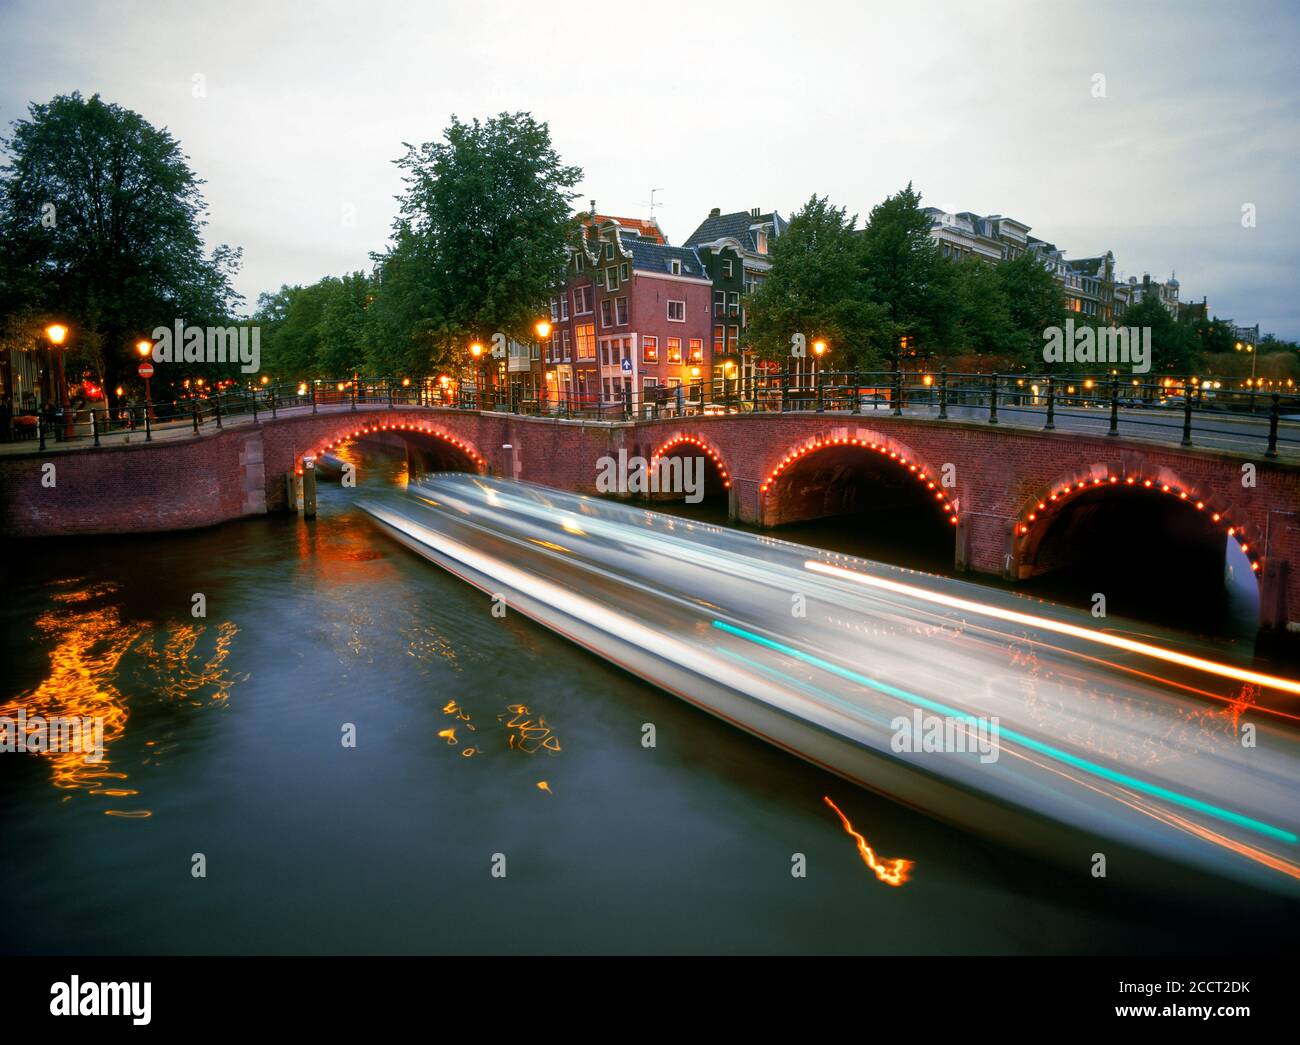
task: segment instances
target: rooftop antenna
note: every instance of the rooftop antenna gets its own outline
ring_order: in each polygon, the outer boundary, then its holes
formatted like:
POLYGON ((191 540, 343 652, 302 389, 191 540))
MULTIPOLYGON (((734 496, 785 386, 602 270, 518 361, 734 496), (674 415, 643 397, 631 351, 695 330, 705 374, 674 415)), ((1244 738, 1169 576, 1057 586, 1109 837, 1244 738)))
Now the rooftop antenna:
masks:
POLYGON ((650 192, 650 199, 647 201, 642 201, 642 205, 648 206, 650 220, 654 221, 654 213, 656 205, 655 194, 660 191, 663 191, 663 186, 658 188, 653 188, 650 192))

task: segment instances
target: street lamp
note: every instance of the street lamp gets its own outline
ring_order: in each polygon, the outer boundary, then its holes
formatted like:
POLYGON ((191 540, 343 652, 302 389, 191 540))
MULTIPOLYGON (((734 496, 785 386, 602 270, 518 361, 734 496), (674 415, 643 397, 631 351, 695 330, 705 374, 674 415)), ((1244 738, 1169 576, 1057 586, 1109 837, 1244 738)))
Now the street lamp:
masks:
POLYGON ((470 346, 470 352, 476 364, 476 398, 480 407, 482 403, 483 384, 485 383, 485 373, 481 361, 484 351, 484 347, 482 343, 475 341, 470 346))
MULTIPOLYGON (((543 317, 535 323, 534 328, 538 338, 539 346, 538 358, 540 371, 545 373, 546 367, 543 346, 550 337, 553 329, 552 323, 543 317)), ((534 391, 540 397, 542 390, 539 381, 539 387, 534 391)), ((530 379, 532 375, 531 360, 530 362, 530 379)))
MULTIPOLYGON (((148 340, 142 339, 137 342, 135 347, 143 362, 149 358, 154 345, 148 340)), ((152 407, 151 390, 151 377, 144 377, 146 402, 145 409, 148 416, 152 419, 154 416, 152 407)))
POLYGON ((45 335, 51 346, 49 352, 54 381, 51 391, 51 399, 57 399, 65 420, 64 436, 69 439, 74 433, 70 416, 70 405, 66 380, 66 363, 64 353, 53 351, 63 346, 68 333, 68 327, 55 322, 45 329, 45 335))
POLYGON ((812 388, 815 393, 818 385, 818 363, 828 351, 828 347, 827 342, 823 339, 819 339, 814 342, 813 346, 814 356, 812 374, 812 388))

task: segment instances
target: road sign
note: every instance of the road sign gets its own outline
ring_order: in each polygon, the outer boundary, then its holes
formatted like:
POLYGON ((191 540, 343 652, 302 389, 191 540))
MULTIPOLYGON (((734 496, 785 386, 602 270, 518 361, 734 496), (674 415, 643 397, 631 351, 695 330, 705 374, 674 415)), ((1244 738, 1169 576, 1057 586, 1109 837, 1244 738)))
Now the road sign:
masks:
POLYGON ((632 361, 625 357, 622 361, 622 371, 626 373, 632 373, 632 361))
POLYGON ((138 373, 141 378, 148 379, 152 377, 154 373, 154 368, 152 364, 148 362, 142 362, 138 368, 138 373))

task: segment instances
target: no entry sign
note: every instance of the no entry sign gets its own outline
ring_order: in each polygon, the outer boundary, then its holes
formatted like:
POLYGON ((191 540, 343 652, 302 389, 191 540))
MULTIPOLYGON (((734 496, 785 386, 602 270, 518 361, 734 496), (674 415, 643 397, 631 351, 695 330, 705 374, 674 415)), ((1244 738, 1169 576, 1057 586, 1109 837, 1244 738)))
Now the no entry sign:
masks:
POLYGON ((148 379, 152 377, 154 373, 154 368, 152 364, 148 362, 142 362, 138 368, 138 373, 141 378, 148 379))

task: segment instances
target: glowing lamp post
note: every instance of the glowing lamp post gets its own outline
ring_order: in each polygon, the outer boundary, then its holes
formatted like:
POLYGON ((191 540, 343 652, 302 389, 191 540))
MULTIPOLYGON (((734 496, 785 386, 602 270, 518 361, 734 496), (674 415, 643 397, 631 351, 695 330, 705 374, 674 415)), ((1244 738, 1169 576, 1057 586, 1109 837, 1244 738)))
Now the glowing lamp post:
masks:
MULTIPOLYGON (((534 328, 539 344, 539 367, 541 372, 546 372, 546 363, 544 351, 544 345, 551 335, 553 328, 552 323, 543 318, 536 323, 534 328)), ((544 387, 539 381, 537 391, 538 396, 544 396, 544 387)))
POLYGON ((51 399, 57 401, 64 417, 64 438, 71 438, 74 433, 70 412, 70 403, 66 379, 66 366, 65 353, 55 350, 62 349, 68 334, 68 328, 61 324, 55 323, 45 328, 45 334, 50 346, 50 353, 52 376, 51 399))
POLYGON ((476 341, 470 345, 470 352, 476 364, 476 398, 480 407, 482 400, 482 387, 485 382, 485 374, 482 362, 484 347, 481 343, 476 341))

